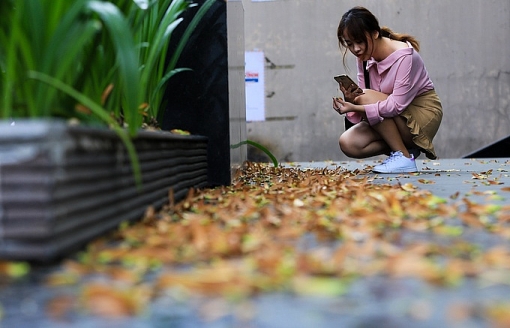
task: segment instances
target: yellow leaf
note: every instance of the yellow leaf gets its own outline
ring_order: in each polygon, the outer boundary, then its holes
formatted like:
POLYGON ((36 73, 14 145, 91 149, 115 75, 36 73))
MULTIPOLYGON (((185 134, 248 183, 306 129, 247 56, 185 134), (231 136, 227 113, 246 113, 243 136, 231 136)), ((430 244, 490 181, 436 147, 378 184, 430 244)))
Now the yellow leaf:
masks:
POLYGON ((175 129, 174 129, 170 131, 172 133, 182 135, 190 135, 190 132, 185 130, 175 129))
POLYGON ((345 294, 347 291, 347 286, 345 282, 338 278, 334 277, 313 277, 301 276, 293 279, 292 284, 294 292, 300 295, 309 296, 317 296, 336 297, 345 294))

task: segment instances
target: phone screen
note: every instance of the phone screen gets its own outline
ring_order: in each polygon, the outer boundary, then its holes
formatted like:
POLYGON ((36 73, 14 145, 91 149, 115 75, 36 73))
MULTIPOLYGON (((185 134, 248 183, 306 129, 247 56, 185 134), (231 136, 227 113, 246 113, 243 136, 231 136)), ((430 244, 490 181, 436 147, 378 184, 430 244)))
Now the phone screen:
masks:
POLYGON ((341 83, 344 88, 346 88, 351 87, 349 86, 353 84, 356 85, 358 84, 352 80, 348 75, 342 74, 344 75, 339 75, 334 77, 335 80, 339 83, 341 83))

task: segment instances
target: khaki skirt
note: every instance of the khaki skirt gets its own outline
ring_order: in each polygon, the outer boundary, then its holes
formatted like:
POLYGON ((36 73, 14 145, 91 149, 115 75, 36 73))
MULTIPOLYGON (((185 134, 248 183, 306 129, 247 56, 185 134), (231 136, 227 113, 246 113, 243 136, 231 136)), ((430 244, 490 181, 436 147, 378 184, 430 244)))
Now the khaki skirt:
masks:
POLYGON ((441 103, 439 98, 434 89, 424 93, 416 97, 412 102, 400 115, 407 120, 407 124, 413 136, 413 141, 429 159, 435 159, 437 158, 432 141, 438 131, 443 115, 441 103))

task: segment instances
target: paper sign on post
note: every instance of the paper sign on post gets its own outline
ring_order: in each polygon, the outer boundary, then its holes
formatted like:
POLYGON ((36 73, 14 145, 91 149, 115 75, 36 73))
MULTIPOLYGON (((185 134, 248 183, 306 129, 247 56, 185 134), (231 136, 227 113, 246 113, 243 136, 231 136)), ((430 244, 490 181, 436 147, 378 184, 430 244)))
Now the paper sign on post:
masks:
POLYGON ((264 76, 265 60, 264 53, 260 51, 245 52, 245 76, 246 98, 246 121, 265 121, 265 95, 264 76))

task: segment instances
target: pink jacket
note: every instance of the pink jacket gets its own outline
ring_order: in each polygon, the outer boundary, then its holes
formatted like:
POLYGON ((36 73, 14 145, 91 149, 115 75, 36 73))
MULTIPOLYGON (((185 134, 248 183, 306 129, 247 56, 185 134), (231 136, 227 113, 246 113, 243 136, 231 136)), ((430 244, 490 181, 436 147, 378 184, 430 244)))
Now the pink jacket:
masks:
MULTIPOLYGON (((409 48, 399 49, 380 62, 370 59, 367 63, 367 68, 369 72, 371 89, 384 93, 389 95, 387 99, 374 104, 364 105, 369 125, 374 125, 384 120, 384 118, 397 116, 405 110, 415 97, 423 93, 434 89, 434 86, 425 67, 423 60, 417 51, 409 45, 409 48)), ((358 72, 357 76, 359 85, 363 88, 365 86, 364 79, 363 66, 362 62, 358 60, 358 72)), ((362 114, 352 112, 347 114, 348 119, 353 123, 361 122, 362 114)))

